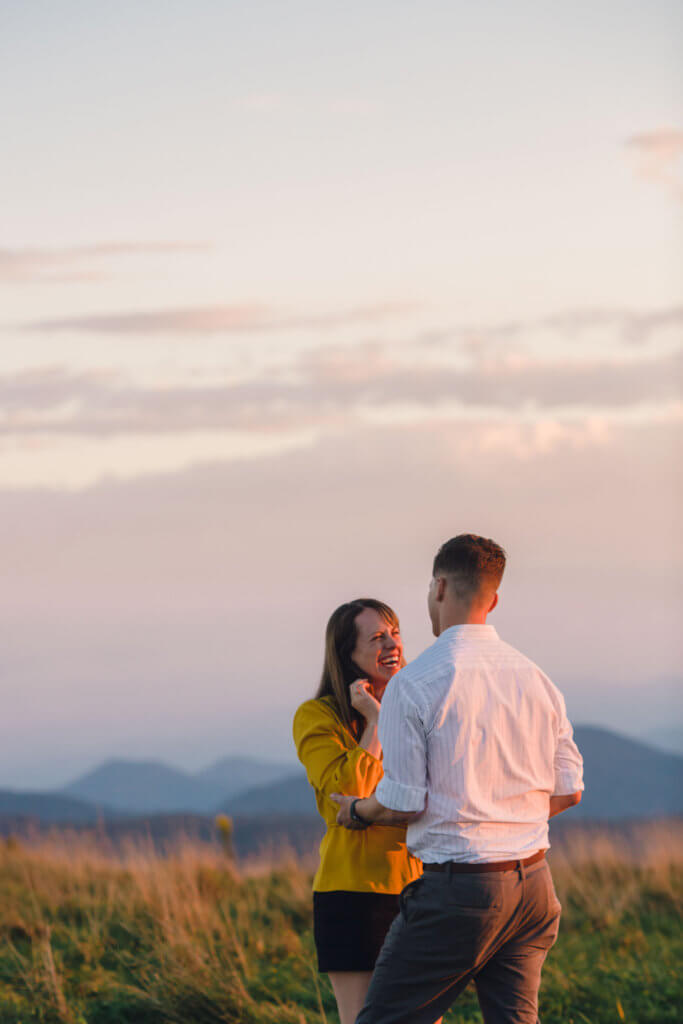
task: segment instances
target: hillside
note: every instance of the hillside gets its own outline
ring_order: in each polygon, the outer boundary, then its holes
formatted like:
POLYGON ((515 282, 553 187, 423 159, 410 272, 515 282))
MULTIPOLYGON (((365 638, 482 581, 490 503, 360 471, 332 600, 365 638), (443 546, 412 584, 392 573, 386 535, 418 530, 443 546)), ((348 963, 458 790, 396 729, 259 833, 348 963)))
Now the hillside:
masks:
POLYGON ((105 803, 114 808, 135 814, 183 811, 201 813, 211 811, 224 796, 223 788, 196 778, 161 762, 135 762, 111 759, 65 787, 63 793, 96 803, 105 803))
POLYGON ((265 761, 255 758, 235 757, 227 757, 200 771, 193 777, 221 793, 219 800, 225 800, 249 788, 268 784, 291 774, 294 769, 294 765, 265 761))
POLYGON ((295 774, 291 774, 277 783, 251 788, 224 803, 221 808, 226 813, 233 815, 268 815, 277 813, 298 814, 317 816, 317 811, 313 791, 302 769, 295 774))
MULTIPOLYGON (((316 974, 312 921, 311 864, 278 855, 244 869, 232 865, 221 848, 186 840, 175 855, 161 855, 144 840, 113 850, 108 843, 71 835, 0 845, 0 1024, 305 1024, 338 1021, 328 976, 316 974)), ((620 835, 587 834, 553 851, 552 867, 557 894, 564 908, 559 938, 544 967, 539 1014, 545 1024, 679 1024, 681 1001, 681 824, 664 833, 654 823, 641 827, 638 858, 628 850, 620 835)), ((474 1024, 482 1019, 472 984, 444 1019, 444 1024, 474 1024)))
MULTIPOLYGON (((0 812, 0 849, 2 837, 8 837, 35 842, 43 835, 60 833, 70 843, 87 836, 97 843, 105 842, 115 849, 124 850, 132 843, 150 847, 163 854, 193 842, 205 843, 220 847, 221 839, 213 816, 186 814, 148 815, 132 817, 109 816, 98 819, 64 819, 58 823, 51 819, 0 812)), ((320 819, 309 814, 283 813, 274 815, 240 816, 234 817, 233 848, 238 857, 266 856, 281 856, 288 851, 304 857, 316 849, 324 832, 324 827, 320 819)))
POLYGON ((0 818, 33 819, 45 822, 76 823, 94 823, 104 814, 114 816, 112 808, 100 809, 92 803, 55 793, 27 792, 19 792, 8 790, 0 790, 0 818))
POLYGON ((604 820, 655 817, 683 814, 683 757, 665 753, 638 741, 602 728, 584 725, 576 728, 575 737, 583 756, 586 791, 580 805, 571 812, 574 816, 604 820))

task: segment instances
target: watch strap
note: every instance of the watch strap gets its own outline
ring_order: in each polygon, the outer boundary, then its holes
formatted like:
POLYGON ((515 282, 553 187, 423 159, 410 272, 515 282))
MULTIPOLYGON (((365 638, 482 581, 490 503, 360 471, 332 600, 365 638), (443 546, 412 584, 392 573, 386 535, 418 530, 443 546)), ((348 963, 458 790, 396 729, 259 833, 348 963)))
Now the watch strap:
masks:
POLYGON ((352 820, 367 827, 370 827, 371 823, 362 817, 356 810, 356 805, 361 798, 355 798, 351 803, 349 809, 350 816, 352 820))

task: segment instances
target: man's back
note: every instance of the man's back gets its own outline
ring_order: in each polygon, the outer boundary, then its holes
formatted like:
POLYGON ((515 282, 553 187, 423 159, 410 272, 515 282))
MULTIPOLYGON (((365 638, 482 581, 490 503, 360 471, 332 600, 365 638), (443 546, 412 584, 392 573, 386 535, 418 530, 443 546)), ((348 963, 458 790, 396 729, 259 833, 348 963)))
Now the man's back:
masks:
POLYGON ((425 811, 409 826, 407 839, 410 850, 427 862, 458 861, 472 863, 502 861, 526 856, 548 846, 549 799, 552 794, 570 793, 582 788, 582 761, 573 739, 562 696, 541 670, 517 650, 500 640, 493 626, 465 624, 446 629, 432 646, 397 675, 386 690, 380 718, 380 736, 384 752, 384 778, 377 791, 378 799, 391 807, 412 810, 423 789, 425 811))
POLYGON ((379 718, 384 775, 372 797, 362 800, 339 795, 338 823, 354 828, 408 818, 407 847, 423 860, 424 875, 402 891, 399 910, 377 960, 365 1003, 355 1024, 433 1024, 473 979, 486 1024, 536 1024, 541 970, 547 953, 557 938, 561 910, 545 858, 549 817, 578 803, 583 786, 581 757, 575 745, 561 694, 533 663, 501 640, 485 620, 496 607, 507 555, 493 539, 462 533, 443 544, 435 556, 426 602, 436 643, 391 680, 385 692, 379 718))

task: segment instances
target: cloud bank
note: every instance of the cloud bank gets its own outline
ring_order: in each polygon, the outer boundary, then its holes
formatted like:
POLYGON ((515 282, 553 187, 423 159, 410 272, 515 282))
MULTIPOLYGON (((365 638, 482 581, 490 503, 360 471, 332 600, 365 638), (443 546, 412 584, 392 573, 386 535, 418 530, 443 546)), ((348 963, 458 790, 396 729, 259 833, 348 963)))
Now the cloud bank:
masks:
POLYGON ((568 416, 623 414, 627 409, 675 407, 679 400, 683 358, 680 350, 657 353, 642 349, 606 358, 583 352, 574 357, 526 355, 472 357, 463 365, 423 361, 418 348, 397 352, 389 345, 370 343, 352 346, 318 346, 283 367, 274 367, 230 383, 155 387, 137 384, 118 371, 74 372, 60 365, 0 376, 0 432, 6 435, 65 434, 92 436, 218 430, 238 430, 257 433, 332 427, 340 423, 394 415, 406 420, 450 413, 460 419, 517 415, 527 419, 551 414, 568 416))
POLYGON ((207 251, 210 247, 209 243, 172 241, 162 242, 105 242, 86 245, 61 247, 11 248, 0 248, 0 282, 11 283, 63 283, 102 279, 106 275, 100 268, 101 264, 114 260, 151 255, 183 254, 207 251))
POLYGON ((90 333, 159 335, 178 334, 208 334, 230 332, 300 330, 324 330, 375 323, 404 312, 408 308, 406 304, 388 303, 317 314, 291 314, 263 305, 214 306, 178 309, 168 309, 83 316, 36 321, 27 325, 26 330, 46 332, 79 331, 90 333))

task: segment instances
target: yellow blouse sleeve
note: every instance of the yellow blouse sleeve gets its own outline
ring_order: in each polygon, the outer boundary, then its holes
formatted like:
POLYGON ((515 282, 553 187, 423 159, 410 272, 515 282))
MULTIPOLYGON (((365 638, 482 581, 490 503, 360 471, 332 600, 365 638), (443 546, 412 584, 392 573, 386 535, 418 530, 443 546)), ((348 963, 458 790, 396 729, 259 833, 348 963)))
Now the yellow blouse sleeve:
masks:
POLYGON ((299 759, 305 767, 310 785, 328 797, 333 792, 364 797, 372 794, 383 774, 382 763, 371 754, 354 742, 332 710, 319 700, 311 700, 302 705, 295 714, 293 726, 294 739, 299 759))

